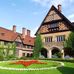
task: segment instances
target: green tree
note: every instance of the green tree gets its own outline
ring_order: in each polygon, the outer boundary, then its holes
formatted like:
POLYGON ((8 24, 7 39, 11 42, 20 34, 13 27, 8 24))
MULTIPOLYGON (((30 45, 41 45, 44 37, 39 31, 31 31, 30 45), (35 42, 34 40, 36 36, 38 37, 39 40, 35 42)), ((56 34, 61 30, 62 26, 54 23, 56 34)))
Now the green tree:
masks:
POLYGON ((16 46, 15 41, 12 45, 13 55, 16 56, 15 53, 16 55, 16 46))
POLYGON ((4 60, 5 55, 4 50, 5 49, 4 42, 1 41, 0 44, 0 60, 4 60))
POLYGON ((65 43, 64 47, 67 48, 72 48, 70 49, 74 50, 74 32, 71 32, 68 38, 65 42, 65 43))
POLYGON ((4 42, 0 42, 0 55, 3 55, 4 57, 4 51, 5 45, 4 47, 4 42))
POLYGON ((6 55, 7 53, 6 57, 10 56, 9 55, 9 53, 11 46, 11 44, 9 43, 7 44, 6 55))
POLYGON ((15 58, 15 53, 16 55, 15 51, 16 53, 16 45, 13 41, 13 43, 7 43, 5 46, 4 42, 0 42, 0 60, 7 59, 6 60, 11 58, 15 58), (11 50, 12 54, 10 52, 11 50), (3 58, 4 59, 2 59, 2 58, 3 58))
POLYGON ((35 45, 33 53, 34 57, 35 58, 39 58, 39 54, 41 50, 42 46, 42 43, 41 36, 42 35, 38 34, 35 39, 35 45))
POLYGON ((13 43, 8 43, 7 46, 7 50, 6 48, 7 52, 6 50, 7 56, 6 55, 7 59, 11 59, 16 57, 15 56, 16 52, 15 54, 16 49, 16 45, 13 41, 13 43), (11 54, 10 52, 11 50, 11 54))

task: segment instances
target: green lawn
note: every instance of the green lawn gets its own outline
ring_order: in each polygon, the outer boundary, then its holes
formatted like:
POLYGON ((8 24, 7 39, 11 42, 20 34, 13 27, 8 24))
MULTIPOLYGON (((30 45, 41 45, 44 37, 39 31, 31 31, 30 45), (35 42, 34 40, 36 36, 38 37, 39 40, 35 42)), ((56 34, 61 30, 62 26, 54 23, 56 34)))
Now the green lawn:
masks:
MULTIPOLYGON (((48 70, 36 71, 14 71, 4 70, 0 70, 0 73, 3 74, 74 74, 74 63, 66 62, 64 62, 65 66, 63 67, 58 68, 56 69, 48 70)), ((52 63, 46 60, 48 62, 49 62, 50 67, 52 63)), ((30 67, 34 67, 32 64, 30 67)), ((7 64, 3 65, 6 66, 6 65, 7 64)), ((36 67, 37 67, 37 65, 35 66, 36 67)), ((39 67, 40 67, 42 66, 38 66, 39 67)), ((1 63, 0 65, 2 65, 1 63)), ((21 65, 20 67, 22 67, 21 65)))
MULTIPOLYGON (((44 67, 48 67, 49 68, 50 67, 60 66, 60 63, 54 62, 53 61, 48 61, 48 60, 42 60, 42 62, 46 63, 46 64, 32 64, 32 65, 30 65, 31 66, 26 67, 20 64, 20 65, 12 64, 13 62, 2 62, 2 63, 0 63, 0 66, 2 66, 2 67, 8 67, 8 68, 44 68, 44 67)), ((40 60, 41 61, 41 60, 40 60)))

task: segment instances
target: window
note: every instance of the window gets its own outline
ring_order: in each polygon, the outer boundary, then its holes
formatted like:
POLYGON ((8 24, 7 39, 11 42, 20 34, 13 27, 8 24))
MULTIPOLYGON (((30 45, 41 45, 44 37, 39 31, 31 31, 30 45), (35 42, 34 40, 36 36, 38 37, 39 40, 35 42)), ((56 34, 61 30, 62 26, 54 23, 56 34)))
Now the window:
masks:
POLYGON ((34 49, 33 45, 32 47, 31 45, 31 49, 34 49))
POLYGON ((28 52, 27 55, 28 58, 30 56, 28 52))
POLYGON ((50 24, 50 28, 56 28, 57 27, 57 23, 52 23, 54 24, 50 24))
POLYGON ((28 45, 27 44, 27 48, 30 49, 32 47, 28 45))
POLYGON ((59 30, 59 28, 58 23, 52 23, 54 24, 49 24, 48 27, 49 31, 55 31, 59 30))
POLYGON ((25 48, 26 48, 26 45, 22 46, 25 48))
POLYGON ((60 35, 62 36, 57 36, 57 42, 64 41, 65 41, 65 35, 60 35))
POLYGON ((45 37, 45 42, 52 42, 52 37, 45 37))
POLYGON ((4 45, 7 45, 8 42, 4 42, 4 45))
POLYGON ((25 56, 25 53, 23 53, 23 56, 25 56))
POLYGON ((21 47, 23 47, 22 43, 18 42, 16 42, 16 46, 21 47))

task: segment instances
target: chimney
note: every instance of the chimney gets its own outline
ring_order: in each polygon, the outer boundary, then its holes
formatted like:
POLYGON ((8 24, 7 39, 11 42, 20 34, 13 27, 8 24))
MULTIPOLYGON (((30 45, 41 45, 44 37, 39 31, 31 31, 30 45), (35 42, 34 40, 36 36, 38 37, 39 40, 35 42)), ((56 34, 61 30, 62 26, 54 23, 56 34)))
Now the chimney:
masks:
POLYGON ((27 35, 30 36, 30 30, 27 30, 27 35))
POLYGON ((62 8, 60 7, 62 7, 60 3, 58 6, 58 10, 60 13, 62 8))
POLYGON ((13 30, 12 28, 13 32, 16 32, 16 25, 13 25, 13 30))
POLYGON ((26 28, 22 28, 22 36, 24 39, 27 34, 27 29, 26 28))

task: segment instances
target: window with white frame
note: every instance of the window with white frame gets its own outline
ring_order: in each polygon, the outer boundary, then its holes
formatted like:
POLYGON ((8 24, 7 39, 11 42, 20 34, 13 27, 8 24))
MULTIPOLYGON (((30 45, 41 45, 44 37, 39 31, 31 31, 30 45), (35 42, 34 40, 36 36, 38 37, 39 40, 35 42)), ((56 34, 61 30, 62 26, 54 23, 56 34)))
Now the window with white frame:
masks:
POLYGON ((45 37, 45 42, 52 42, 52 37, 45 37))
POLYGON ((57 42, 65 41, 65 35, 61 35, 56 37, 57 41, 56 39, 57 42))

